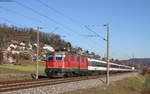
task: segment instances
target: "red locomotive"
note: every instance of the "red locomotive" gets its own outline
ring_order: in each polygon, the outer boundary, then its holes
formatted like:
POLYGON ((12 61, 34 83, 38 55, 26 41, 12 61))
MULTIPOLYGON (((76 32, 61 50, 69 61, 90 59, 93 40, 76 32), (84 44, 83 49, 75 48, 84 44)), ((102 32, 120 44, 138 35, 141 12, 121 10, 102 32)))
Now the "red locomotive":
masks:
MULTIPOLYGON (((107 63, 105 61, 94 59, 89 58, 84 56, 78 55, 73 54, 65 52, 52 52, 47 54, 47 58, 45 66, 46 66, 45 73, 46 73, 48 77, 68 77, 82 75, 89 75, 95 73, 102 73, 106 72, 107 63)), ((110 63, 109 67, 110 65, 110 71, 113 72, 118 72, 129 71, 133 71, 134 69, 134 67, 127 66, 113 63, 110 62, 109 65, 110 63)))
POLYGON ((84 75, 86 74, 88 69, 88 65, 92 64, 89 62, 88 61, 87 57, 78 55, 70 54, 72 53, 60 52, 54 52, 52 53, 48 53, 47 56, 46 67, 45 71, 48 77, 55 77, 70 76, 77 75, 81 74, 84 75))

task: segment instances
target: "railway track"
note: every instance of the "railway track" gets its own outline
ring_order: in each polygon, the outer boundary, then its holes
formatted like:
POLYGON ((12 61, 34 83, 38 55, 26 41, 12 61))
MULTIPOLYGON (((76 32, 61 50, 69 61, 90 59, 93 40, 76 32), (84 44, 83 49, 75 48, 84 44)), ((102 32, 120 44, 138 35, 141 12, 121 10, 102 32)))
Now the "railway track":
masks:
POLYGON ((52 79, 40 79, 36 80, 36 79, 27 80, 13 81, 4 82, 0 82, 0 92, 5 92, 17 90, 31 88, 43 86, 49 85, 53 85, 63 83, 65 83, 79 81, 83 80, 94 79, 102 77, 104 77, 104 75, 99 75, 97 76, 86 76, 78 77, 66 78, 52 79))
MULTIPOLYGON (((39 79, 35 80, 37 79, 24 80, 12 81, 0 82, 0 92, 5 92, 18 90, 23 89, 38 87, 50 85, 52 85, 64 83, 79 81, 84 80, 94 79, 101 78, 105 77, 105 75, 97 75, 95 76, 82 76, 78 77, 66 78, 50 79, 46 78, 48 79, 44 78, 46 79, 39 79)), ((109 75, 114 76, 116 75, 123 74, 121 73, 117 73, 115 74, 111 74, 109 75)))

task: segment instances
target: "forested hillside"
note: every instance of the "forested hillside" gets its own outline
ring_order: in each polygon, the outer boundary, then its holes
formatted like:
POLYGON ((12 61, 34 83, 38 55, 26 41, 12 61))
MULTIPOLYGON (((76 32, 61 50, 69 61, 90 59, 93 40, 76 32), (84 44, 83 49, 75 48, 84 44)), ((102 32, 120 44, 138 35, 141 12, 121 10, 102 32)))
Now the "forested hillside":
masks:
MULTIPOLYGON (((14 40, 18 42, 22 42, 29 43, 27 42, 36 43, 37 37, 37 31, 31 28, 21 28, 14 26, 8 26, 4 24, 0 24, 0 48, 3 48, 7 46, 9 42, 10 43, 13 39, 14 40)), ((41 44, 46 44, 50 45, 55 48, 57 49, 71 47, 71 44, 70 43, 63 40, 62 40, 60 36, 55 34, 50 34, 42 32, 40 32, 40 44, 43 45, 41 44)))

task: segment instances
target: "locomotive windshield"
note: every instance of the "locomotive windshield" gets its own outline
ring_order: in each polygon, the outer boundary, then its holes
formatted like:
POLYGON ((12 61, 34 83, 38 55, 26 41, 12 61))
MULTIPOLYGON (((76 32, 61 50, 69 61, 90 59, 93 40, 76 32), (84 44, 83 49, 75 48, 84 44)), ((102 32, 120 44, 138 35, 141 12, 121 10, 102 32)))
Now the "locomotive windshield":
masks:
POLYGON ((56 60, 59 61, 63 61, 65 57, 65 55, 56 55, 56 60))
POLYGON ((56 61, 54 60, 58 61, 62 61, 65 60, 65 55, 63 54, 48 54, 46 58, 47 61, 56 61))
POLYGON ((53 60, 53 56, 51 55, 47 55, 47 61, 52 61, 53 60))
POLYGON ((63 59, 63 57, 56 57, 57 62, 58 61, 62 61, 63 59))

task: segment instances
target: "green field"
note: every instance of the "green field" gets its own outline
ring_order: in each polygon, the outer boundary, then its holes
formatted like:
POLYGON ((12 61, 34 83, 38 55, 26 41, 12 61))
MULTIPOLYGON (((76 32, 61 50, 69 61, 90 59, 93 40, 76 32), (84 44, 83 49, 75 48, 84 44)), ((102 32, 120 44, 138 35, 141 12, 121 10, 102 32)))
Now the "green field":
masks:
MULTIPOLYGON (((28 79, 32 79, 31 74, 35 74, 36 72, 36 64, 35 62, 25 61, 21 64, 23 65, 0 65, 0 81, 13 80, 19 80, 28 79)), ((41 62, 39 64, 39 75, 45 76, 44 69, 45 69, 44 64, 45 63, 41 62)))
MULTIPOLYGON (((32 72, 36 70, 36 64, 31 64, 27 65, 11 65, 13 66, 9 65, 0 65, 0 68, 5 68, 14 70, 23 71, 32 72)), ((43 64, 39 64, 39 71, 42 72, 43 72, 44 68, 45 68, 43 64)))
POLYGON ((63 93, 66 94, 150 94, 150 76, 144 76, 140 75, 137 77, 129 78, 119 81, 113 83, 112 82, 110 86, 99 86, 94 88, 86 89, 85 89, 74 91, 63 93))

